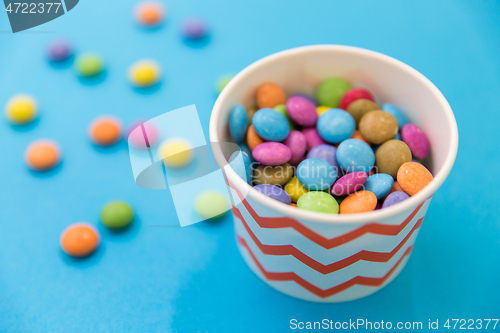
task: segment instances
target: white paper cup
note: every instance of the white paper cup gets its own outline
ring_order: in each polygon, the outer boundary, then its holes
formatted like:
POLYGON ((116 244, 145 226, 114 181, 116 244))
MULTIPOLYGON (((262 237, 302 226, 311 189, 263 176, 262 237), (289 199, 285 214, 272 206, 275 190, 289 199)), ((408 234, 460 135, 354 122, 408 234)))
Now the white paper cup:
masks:
POLYGON ((227 125, 231 109, 238 103, 251 106, 258 85, 268 81, 274 82, 283 88, 287 94, 304 93, 314 96, 315 89, 323 79, 334 76, 342 77, 354 86, 367 88, 375 95, 379 106, 389 101, 404 110, 410 121, 423 129, 430 140, 432 157, 428 165, 434 176, 433 181, 419 193, 401 203, 388 208, 367 213, 348 215, 332 215, 301 210, 270 199, 252 188, 227 166, 227 157, 215 144, 213 152, 217 162, 224 170, 234 198, 238 198, 233 209, 236 238, 240 252, 251 269, 263 280, 276 289, 288 295, 310 301, 325 302, 339 302, 357 299, 373 293, 389 283, 401 271, 408 259, 432 196, 448 176, 455 160, 458 146, 458 130, 452 110, 441 92, 426 78, 416 70, 397 60, 379 53, 359 48, 334 45, 317 45, 297 48, 277 53, 259 60, 246 68, 233 78, 220 95, 213 108, 210 125, 210 138, 213 143, 230 141, 227 125))

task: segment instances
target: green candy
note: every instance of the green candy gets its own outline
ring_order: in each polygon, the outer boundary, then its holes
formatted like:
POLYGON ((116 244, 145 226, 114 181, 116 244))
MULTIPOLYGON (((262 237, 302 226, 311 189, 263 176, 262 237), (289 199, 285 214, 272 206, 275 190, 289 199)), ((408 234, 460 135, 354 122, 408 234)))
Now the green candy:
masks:
POLYGON ((95 54, 89 54, 84 54, 80 56, 76 59, 75 67, 77 71, 80 75, 88 77, 96 75, 102 71, 103 66, 101 57, 95 54))
POLYGON ((226 75, 222 77, 217 81, 217 83, 216 88, 218 93, 220 94, 227 84, 231 81, 234 76, 235 75, 226 75))
POLYGON ((289 124, 290 130, 294 130, 296 129, 296 125, 287 113, 286 106, 282 104, 274 107, 274 109, 283 115, 287 120, 289 124))
POLYGON ((134 213, 131 207, 127 203, 119 201, 108 203, 104 208, 101 213, 101 218, 102 222, 106 227, 115 229, 124 227, 129 225, 134 217, 134 213))
POLYGON ((351 89, 351 85, 343 79, 335 77, 333 77, 325 80, 321 83, 316 92, 316 98, 319 104, 320 105, 329 106, 333 108, 337 108, 343 95, 349 90, 351 89))
POLYGON ((338 214, 339 210, 339 205, 333 196, 327 193, 320 191, 311 191, 302 195, 297 202, 297 207, 301 209, 318 212, 333 214, 338 214))
POLYGON ((195 208, 196 212, 200 215, 206 219, 214 218, 218 218, 222 216, 226 213, 229 208, 228 203, 225 197, 219 193, 214 191, 210 191, 202 194, 196 199, 195 208))

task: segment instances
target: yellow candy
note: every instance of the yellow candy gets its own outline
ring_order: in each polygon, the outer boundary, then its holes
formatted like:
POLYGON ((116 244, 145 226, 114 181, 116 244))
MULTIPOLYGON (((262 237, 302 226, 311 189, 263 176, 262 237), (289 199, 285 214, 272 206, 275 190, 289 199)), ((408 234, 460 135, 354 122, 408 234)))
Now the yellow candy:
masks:
POLYGON ((309 191, 307 188, 300 183, 297 177, 293 177, 285 185, 284 188, 285 192, 289 195, 293 202, 297 202, 300 197, 309 191))
POLYGON ((6 106, 5 110, 8 120, 15 124, 19 125, 29 123, 35 118, 37 110, 37 106, 35 100, 31 97, 27 95, 16 95, 9 100, 6 106))
POLYGON ((178 168, 183 167, 190 163, 192 159, 192 154, 190 145, 185 141, 181 139, 173 139, 165 142, 160 145, 158 152, 160 159, 162 159, 165 165, 174 168, 178 168))
POLYGON ((332 108, 328 106, 319 106, 315 109, 317 110, 318 117, 322 115, 325 112, 330 109, 332 108))
POLYGON ((136 86, 141 87, 146 87, 151 86, 158 82, 160 75, 159 65, 155 62, 150 60, 142 60, 137 62, 132 65, 129 71, 129 78, 132 83, 136 86))

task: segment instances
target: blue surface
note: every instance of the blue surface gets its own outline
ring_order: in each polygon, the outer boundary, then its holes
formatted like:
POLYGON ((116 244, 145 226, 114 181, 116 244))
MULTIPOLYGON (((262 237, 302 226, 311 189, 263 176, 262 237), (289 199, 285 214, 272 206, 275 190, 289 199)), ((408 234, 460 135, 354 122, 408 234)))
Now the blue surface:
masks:
POLYGON ((131 18, 134 2, 82 0, 71 12, 32 31, 11 35, 4 10, 0 15, 0 105, 17 92, 31 93, 39 100, 41 117, 33 127, 15 128, 0 120, 0 142, 2 151, 0 193, 0 332, 287 332, 290 319, 310 321, 328 318, 336 321, 363 318, 374 321, 423 321, 439 319, 440 327, 447 318, 498 318, 500 301, 500 218, 498 212, 499 192, 493 189, 498 172, 500 146, 495 142, 498 135, 498 92, 500 88, 500 4, 496 0, 386 1, 238 1, 168 0, 169 17, 165 25, 150 32, 136 26, 131 18), (87 125, 99 114, 115 114, 128 124, 139 118, 152 118, 164 112, 195 103, 206 135, 215 97, 215 81, 222 74, 236 72, 265 55, 288 48, 319 43, 347 44, 376 50, 406 62, 431 79, 445 95, 454 110, 459 125, 460 145, 456 164, 447 181, 435 195, 409 263, 399 277, 381 291, 369 297, 349 303, 325 305, 303 302, 280 294, 261 282, 246 266, 236 249, 231 218, 179 229, 169 192, 140 189, 134 183, 125 142, 110 148, 95 148, 87 139, 87 125), (100 227, 103 242, 96 254, 82 261, 63 256, 58 244, 59 234, 70 222, 85 221, 97 225, 99 212, 106 202, 117 199, 131 201, 139 217, 128 231, 114 234, 100 227), (52 67, 43 56, 48 41, 61 36, 70 38, 78 51, 97 51, 106 59, 107 73, 99 83, 80 81, 71 68, 52 67), (30 141, 44 136, 60 142, 65 160, 56 170, 40 175, 27 170, 23 161, 24 150, 30 141), (127 69, 133 61, 146 57, 157 59, 164 69, 163 83, 142 93, 128 86, 127 69), (201 15, 210 25, 210 39, 199 45, 186 42, 178 35, 183 18, 201 15), (172 227, 153 227, 167 222, 172 227))

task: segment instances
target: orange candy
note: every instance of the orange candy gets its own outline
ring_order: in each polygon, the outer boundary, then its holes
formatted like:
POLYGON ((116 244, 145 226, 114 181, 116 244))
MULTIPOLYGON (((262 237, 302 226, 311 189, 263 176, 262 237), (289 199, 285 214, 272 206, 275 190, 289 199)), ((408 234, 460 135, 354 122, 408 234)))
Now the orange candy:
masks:
POLYGON ((52 168, 56 166, 60 160, 60 156, 59 149, 56 143, 48 140, 41 140, 33 142, 29 145, 26 151, 25 156, 25 160, 29 167, 34 170, 41 171, 47 170, 52 168))
POLYGON ((356 129, 353 134, 351 138, 360 140, 366 143, 370 146, 372 146, 371 143, 367 142, 363 137, 364 136, 362 136, 360 131, 356 129))
POLYGON ((265 142, 265 140, 260 137, 257 133, 253 125, 250 125, 247 131, 247 144, 251 152, 254 148, 260 144, 265 142))
POLYGON ((138 22, 144 25, 149 26, 155 26, 159 24, 163 18, 163 8, 161 4, 156 2, 141 2, 136 8, 135 16, 138 22))
POLYGON ((373 211, 376 207, 377 203, 377 199, 374 193, 367 191, 358 191, 348 196, 342 201, 340 205, 340 209, 339 214, 350 214, 368 212, 373 211))
POLYGON ((286 96, 283 90, 277 85, 273 83, 269 82, 260 86, 257 90, 256 96, 258 108, 273 108, 278 105, 285 104, 286 102, 286 96))
POLYGON ((80 257, 89 255, 95 251, 98 246, 100 242, 100 237, 98 231, 90 225, 83 223, 75 223, 66 228, 61 235, 60 242, 61 247, 65 253, 71 256, 80 257))
POLYGON ((108 146, 113 144, 120 140, 121 132, 121 126, 120 122, 116 119, 111 117, 102 117, 93 121, 90 126, 89 130, 89 134, 93 142, 99 145, 108 146))
POLYGON ((419 163, 415 162, 405 162, 399 169, 397 175, 397 180, 404 192, 411 196, 415 195, 417 193, 430 183, 433 179, 432 175, 426 167, 419 163))

